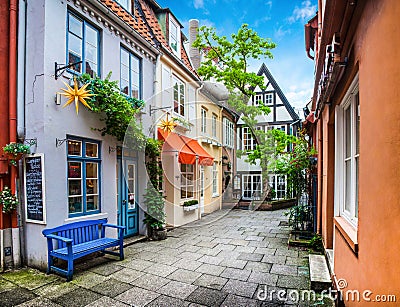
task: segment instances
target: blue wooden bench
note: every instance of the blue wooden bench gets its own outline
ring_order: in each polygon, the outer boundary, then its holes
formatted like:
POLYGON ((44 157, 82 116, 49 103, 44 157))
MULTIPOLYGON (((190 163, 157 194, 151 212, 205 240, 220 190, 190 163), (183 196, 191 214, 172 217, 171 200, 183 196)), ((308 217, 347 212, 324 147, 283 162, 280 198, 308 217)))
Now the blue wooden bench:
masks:
POLYGON ((111 224, 107 224, 107 219, 92 220, 77 222, 66 224, 53 228, 44 229, 42 232, 47 239, 48 255, 48 264, 47 275, 53 270, 66 276, 68 281, 72 280, 73 272, 73 260, 98 251, 109 254, 119 256, 121 261, 124 259, 123 244, 123 232, 126 227, 111 224), (109 238, 105 236, 105 230, 107 226, 118 229, 118 238, 109 238), (53 258, 59 258, 67 261, 67 270, 62 269, 54 265, 53 258), (119 252, 108 251, 104 249, 119 246, 119 252), (55 246, 53 240, 57 242, 55 246))

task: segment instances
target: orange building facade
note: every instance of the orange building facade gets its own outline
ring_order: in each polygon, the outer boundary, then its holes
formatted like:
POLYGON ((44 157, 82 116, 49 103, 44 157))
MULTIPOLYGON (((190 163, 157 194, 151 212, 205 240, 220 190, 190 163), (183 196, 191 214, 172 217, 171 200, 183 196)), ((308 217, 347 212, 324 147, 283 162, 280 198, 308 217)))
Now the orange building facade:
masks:
POLYGON ((318 151, 317 230, 322 236, 333 277, 333 287, 341 288, 343 300, 346 306, 383 305, 396 306, 400 300, 400 267, 398 263, 400 248, 399 236, 400 204, 400 157, 399 153, 400 97, 399 79, 400 75, 400 1, 394 0, 337 1, 319 0, 317 14, 305 27, 306 48, 308 56, 315 61, 315 82, 310 114, 306 120, 311 141, 318 151))

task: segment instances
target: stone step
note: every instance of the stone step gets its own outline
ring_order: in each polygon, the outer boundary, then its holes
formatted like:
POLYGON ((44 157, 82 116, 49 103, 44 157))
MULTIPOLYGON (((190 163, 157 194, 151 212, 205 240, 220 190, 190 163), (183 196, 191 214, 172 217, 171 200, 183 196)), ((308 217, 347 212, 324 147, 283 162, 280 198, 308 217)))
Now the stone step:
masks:
POLYGON ((325 256, 321 255, 310 254, 309 257, 310 280, 311 282, 311 289, 316 291, 320 291, 328 289, 332 284, 331 278, 329 272, 328 267, 325 256))

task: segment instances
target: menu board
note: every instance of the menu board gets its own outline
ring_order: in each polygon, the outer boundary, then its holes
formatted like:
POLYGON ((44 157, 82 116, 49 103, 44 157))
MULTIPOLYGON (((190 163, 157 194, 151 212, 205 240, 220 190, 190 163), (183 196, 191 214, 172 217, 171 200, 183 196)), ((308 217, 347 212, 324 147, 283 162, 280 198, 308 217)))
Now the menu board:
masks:
POLYGON ((45 223, 45 203, 44 174, 43 170, 44 154, 36 154, 34 155, 26 156, 24 161, 25 201, 26 217, 26 221, 29 222, 45 223))

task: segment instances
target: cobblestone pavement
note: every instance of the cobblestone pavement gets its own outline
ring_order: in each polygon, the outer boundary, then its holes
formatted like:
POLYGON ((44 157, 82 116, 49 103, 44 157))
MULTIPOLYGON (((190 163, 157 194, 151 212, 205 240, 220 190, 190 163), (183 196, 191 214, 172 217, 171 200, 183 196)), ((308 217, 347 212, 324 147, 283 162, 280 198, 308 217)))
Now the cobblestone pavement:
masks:
MULTIPOLYGON (((290 301, 283 302, 276 295, 280 289, 290 293, 291 289, 309 289, 309 277, 307 251, 287 247, 289 229, 285 226, 287 219, 282 210, 273 212, 258 211, 254 212, 237 210, 229 211, 224 210, 205 216, 201 221, 197 221, 186 227, 177 228, 168 233, 168 240, 136 243, 125 248, 126 258, 123 262, 109 256, 101 257, 77 265, 73 281, 68 283, 61 277, 54 275, 47 276, 40 272, 30 269, 0 274, 0 306, 67 306, 243 306, 263 306, 298 305, 290 301), (276 294, 269 295, 274 289, 276 294)), ((301 305, 314 305, 304 301, 301 305)))

